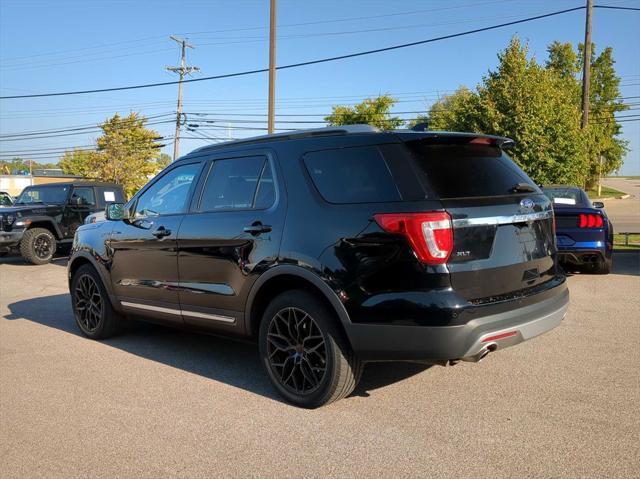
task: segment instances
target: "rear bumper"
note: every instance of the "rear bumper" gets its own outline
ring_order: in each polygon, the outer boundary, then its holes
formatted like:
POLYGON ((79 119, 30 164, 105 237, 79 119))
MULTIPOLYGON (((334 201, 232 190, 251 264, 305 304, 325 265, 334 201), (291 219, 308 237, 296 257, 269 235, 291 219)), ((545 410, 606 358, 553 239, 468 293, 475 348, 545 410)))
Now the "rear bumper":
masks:
POLYGON ((555 288, 556 294, 542 301, 508 311, 476 318, 462 325, 448 326, 414 326, 363 324, 351 324, 347 332, 356 353, 364 360, 376 361, 393 360, 419 360, 437 363, 453 360, 479 361, 487 352, 509 347, 544 333, 558 326, 566 314, 569 303, 569 292, 565 282, 555 288))

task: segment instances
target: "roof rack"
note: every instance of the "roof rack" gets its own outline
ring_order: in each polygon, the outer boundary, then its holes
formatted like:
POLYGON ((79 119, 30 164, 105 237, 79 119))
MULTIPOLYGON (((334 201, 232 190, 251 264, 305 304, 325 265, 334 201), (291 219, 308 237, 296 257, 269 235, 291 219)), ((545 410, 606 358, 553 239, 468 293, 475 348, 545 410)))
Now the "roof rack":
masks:
POLYGON ((228 141, 202 147, 195 150, 192 153, 208 150, 230 145, 241 145, 266 142, 296 139, 312 137, 341 135, 367 133, 377 133, 381 131, 377 128, 366 124, 356 124, 352 125, 334 126, 321 128, 309 129, 286 132, 274 134, 264 135, 235 140, 228 141))

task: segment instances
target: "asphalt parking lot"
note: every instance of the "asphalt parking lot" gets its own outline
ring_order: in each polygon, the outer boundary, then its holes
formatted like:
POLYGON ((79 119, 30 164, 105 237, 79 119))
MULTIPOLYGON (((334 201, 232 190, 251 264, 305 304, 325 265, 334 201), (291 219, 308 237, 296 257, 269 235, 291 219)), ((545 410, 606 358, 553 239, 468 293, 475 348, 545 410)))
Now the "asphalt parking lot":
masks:
POLYGON ((595 477, 640 477, 640 255, 622 252, 614 257, 614 273, 608 276, 575 275, 569 278, 573 304, 562 326, 530 342, 489 356, 484 362, 445 368, 393 363, 367 365, 362 382, 351 397, 319 410, 301 410, 279 401, 261 368, 255 348, 250 345, 151 326, 137 326, 126 335, 98 343, 80 336, 73 321, 66 284, 64 258, 46 266, 28 266, 18 258, 0 259, 0 470, 3 478, 44 477, 393 477, 595 477))

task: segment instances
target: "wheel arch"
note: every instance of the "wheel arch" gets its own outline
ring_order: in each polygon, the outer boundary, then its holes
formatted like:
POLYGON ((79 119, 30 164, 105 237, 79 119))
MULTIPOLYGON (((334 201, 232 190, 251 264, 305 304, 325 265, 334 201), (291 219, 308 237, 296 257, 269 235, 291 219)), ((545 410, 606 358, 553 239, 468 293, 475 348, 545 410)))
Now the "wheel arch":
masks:
POLYGON ((49 230, 53 235, 56 240, 61 240, 63 237, 61 232, 58 226, 51 218, 47 217, 30 217, 29 219, 30 221, 28 229, 39 228, 43 228, 49 230))
POLYGON ((95 258, 85 251, 78 251, 69 260, 67 268, 69 289, 71 289, 71 283, 73 276, 81 266, 88 264, 92 266, 97 272, 108 294, 112 306, 116 311, 120 312, 120 307, 119 302, 114 299, 116 299, 110 282, 108 273, 103 266, 99 265, 95 258))
POLYGON ((336 314, 343 330, 351 343, 350 332, 351 321, 347 311, 334 290, 316 274, 300 266, 288 265, 281 265, 272 268, 258 278, 252 287, 245 305, 245 330, 252 336, 256 336, 263 313, 269 303, 269 299, 285 291, 295 289, 306 289, 317 295, 336 314))

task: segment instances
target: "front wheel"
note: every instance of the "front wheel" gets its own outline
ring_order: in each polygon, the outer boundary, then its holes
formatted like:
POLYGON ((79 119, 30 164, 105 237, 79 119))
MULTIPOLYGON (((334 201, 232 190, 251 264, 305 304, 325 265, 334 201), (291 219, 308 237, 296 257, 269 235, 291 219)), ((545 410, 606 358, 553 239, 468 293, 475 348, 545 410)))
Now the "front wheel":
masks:
POLYGON ((84 335, 92 339, 101 339, 109 337, 115 334, 120 330, 121 318, 113 309, 101 279, 96 270, 90 264, 85 264, 78 269, 72 278, 71 287, 72 306, 76 323, 84 335))
POLYGON ((316 408, 345 397, 352 392, 360 378, 362 371, 362 363, 355 355, 333 312, 313 294, 302 290, 295 290, 280 294, 269 305, 264 313, 260 327, 259 342, 261 359, 270 378, 281 395, 288 401, 296 405, 307 408, 316 408))
POLYGON ((28 262, 37 265, 45 264, 50 262, 56 250, 56 239, 50 231, 44 228, 32 228, 25 232, 20 242, 20 252, 22 257, 28 262))

